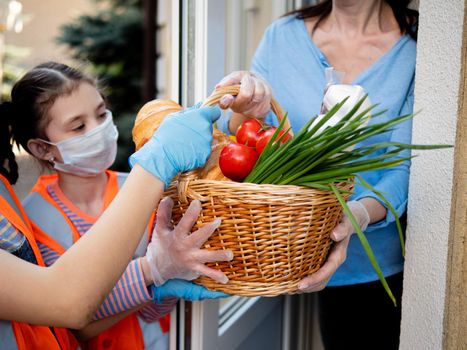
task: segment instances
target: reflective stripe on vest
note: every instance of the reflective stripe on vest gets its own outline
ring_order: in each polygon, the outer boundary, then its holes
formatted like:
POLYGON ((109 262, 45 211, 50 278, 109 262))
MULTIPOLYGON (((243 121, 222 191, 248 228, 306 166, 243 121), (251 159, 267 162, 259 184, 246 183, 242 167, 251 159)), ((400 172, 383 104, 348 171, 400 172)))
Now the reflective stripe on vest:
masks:
MULTIPOLYGON (((48 234, 51 238, 61 245, 65 250, 73 245, 73 232, 70 226, 71 223, 66 216, 60 214, 60 212, 38 192, 33 192, 24 200, 23 204, 27 214, 31 221, 39 227, 43 232, 48 234)), ((37 241, 41 241, 40 237, 37 241)))
MULTIPOLYGON (((11 349, 30 350, 50 349, 54 350, 67 349, 73 349, 76 343, 67 330, 63 329, 54 328, 55 336, 49 327, 33 325, 17 322, 0 321, 0 348, 7 350, 11 349)), ((34 254, 39 265, 43 266, 43 262, 38 248, 32 233, 30 224, 21 205, 9 183, 4 177, 0 175, 0 213, 18 230, 25 236, 34 254)))
POLYGON ((145 349, 169 349, 169 332, 163 332, 160 322, 149 322, 151 323, 146 322, 139 317, 138 316, 138 321, 142 331, 144 337, 145 349))
MULTIPOLYGON (((40 177, 33 190, 23 202, 27 214, 35 226, 41 230, 36 230, 36 239, 43 244, 60 254, 62 254, 73 245, 80 236, 70 219, 66 215, 48 193, 47 186, 58 178, 55 174, 51 176, 40 177)), ((121 332, 125 325, 136 336, 142 333, 144 344, 142 348, 150 348, 149 345, 158 343, 163 336, 159 322, 155 322, 147 323, 142 320, 134 313, 121 321, 114 326, 95 337, 89 344, 92 349, 99 349, 112 348, 113 338, 121 344, 124 340, 118 337, 117 332, 121 332), (134 330, 135 324, 140 327, 140 330, 134 330)), ((109 185, 104 196, 107 206, 123 185, 128 175, 125 173, 119 173, 111 171, 107 171, 109 181, 109 185)), ((134 254, 134 258, 141 257, 145 255, 149 237, 147 228, 134 254)), ((138 349, 138 341, 135 341, 132 349, 138 349)))
POLYGON ((25 213, 22 211, 20 209, 17 202, 10 192, 8 187, 2 182, 0 185, 0 195, 8 204, 15 212, 21 219, 25 224, 27 220, 24 215, 25 213))
MULTIPOLYGON (((52 240, 57 243, 66 250, 70 248, 79 237, 79 234, 71 221, 50 196, 47 191, 47 184, 51 183, 56 176, 40 177, 33 190, 23 202, 24 207, 28 216, 32 222, 52 240)), ((127 178, 127 174, 108 171, 109 181, 115 181, 116 186, 118 186, 112 194, 115 195, 121 187, 127 178)), ((148 242, 148 232, 146 231, 141 240, 134 254, 134 258, 144 256, 148 242)), ((37 240, 55 250, 54 247, 49 246, 48 242, 43 242, 43 235, 37 236, 37 240)), ((62 254, 63 252, 57 250, 57 253, 62 254)))
POLYGON ((0 321, 0 339, 1 349, 8 350, 17 350, 18 348, 14 333, 12 327, 11 323, 7 321, 0 321))

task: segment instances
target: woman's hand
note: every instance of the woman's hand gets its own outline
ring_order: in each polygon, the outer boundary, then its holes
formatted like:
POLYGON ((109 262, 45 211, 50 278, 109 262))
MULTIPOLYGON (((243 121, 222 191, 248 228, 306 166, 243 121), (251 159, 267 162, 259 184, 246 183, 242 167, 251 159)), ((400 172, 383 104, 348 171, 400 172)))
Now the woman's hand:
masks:
POLYGON ((264 118, 270 110, 270 106, 272 95, 272 90, 268 83, 258 76, 251 72, 245 71, 236 71, 226 76, 216 85, 216 89, 222 87, 240 84, 240 93, 235 97, 229 94, 224 95, 220 100, 219 105, 222 109, 226 109, 230 108, 233 112, 238 113, 251 118, 264 118))
POLYGON ((221 283, 227 283, 229 278, 221 271, 210 268, 204 264, 208 262, 225 261, 232 261, 233 253, 229 250, 221 250, 215 251, 200 249, 205 242, 220 224, 220 219, 210 222, 191 234, 191 230, 198 218, 201 208, 200 201, 193 201, 176 227, 172 229, 171 216, 173 205, 173 200, 167 197, 160 202, 157 213, 156 225, 151 242, 148 246, 143 268, 146 263, 149 268, 151 278, 156 286, 160 286, 170 279, 176 279, 192 280, 202 275, 209 277, 221 283))
MULTIPOLYGON (((298 287, 301 292, 315 292, 324 289, 332 276, 336 271, 344 262, 346 260, 348 244, 351 236, 355 231, 350 220, 347 215, 344 215, 341 221, 334 229, 331 234, 331 239, 335 242, 325 263, 318 271, 309 276, 308 276, 301 280, 298 287)), ((364 204, 359 201, 350 201, 347 204, 360 227, 364 232, 370 222, 370 216, 364 204)))

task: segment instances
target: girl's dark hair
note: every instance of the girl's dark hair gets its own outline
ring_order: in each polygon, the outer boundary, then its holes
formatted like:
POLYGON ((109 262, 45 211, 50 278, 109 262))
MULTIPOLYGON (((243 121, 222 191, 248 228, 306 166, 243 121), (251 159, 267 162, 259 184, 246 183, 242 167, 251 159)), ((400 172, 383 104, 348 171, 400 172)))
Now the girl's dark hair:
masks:
POLYGON ((23 147, 29 153, 27 144, 29 140, 35 138, 46 138, 43 132, 49 121, 45 116, 57 98, 61 96, 70 94, 80 83, 85 82, 97 87, 96 80, 80 71, 67 65, 55 62, 48 62, 38 65, 29 71, 13 86, 11 94, 11 101, 1 103, 0 108, 0 171, 12 184, 16 182, 18 175, 17 166, 13 152, 11 141, 23 147))
POLYGON ((18 176, 18 168, 13 151, 11 141, 12 137, 11 128, 11 116, 13 115, 11 102, 5 102, 0 105, 0 174, 6 177, 8 181, 12 184, 16 183, 18 176))
MULTIPOLYGON (((418 24, 418 11, 408 8, 408 6, 412 0, 384 0, 392 9, 396 20, 397 20, 401 33, 405 34, 406 33, 410 35, 415 40, 417 40, 418 24)), ((332 0, 324 0, 315 5, 305 7, 301 9, 288 13, 288 15, 295 15, 297 18, 302 19, 317 17, 319 18, 315 25, 313 31, 316 29, 320 22, 326 18, 331 13, 332 7, 332 0)))

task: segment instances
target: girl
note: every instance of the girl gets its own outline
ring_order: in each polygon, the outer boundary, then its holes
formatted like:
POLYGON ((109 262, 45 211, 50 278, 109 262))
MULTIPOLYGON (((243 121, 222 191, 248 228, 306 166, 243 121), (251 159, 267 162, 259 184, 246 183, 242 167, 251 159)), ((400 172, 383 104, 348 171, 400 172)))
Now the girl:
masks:
MULTIPOLYGON (((26 213, 36 227, 36 238, 46 266, 52 265, 62 253, 85 234, 112 200, 128 175, 107 170, 113 163, 116 155, 118 133, 95 81, 77 70, 62 64, 50 62, 34 67, 16 84, 14 93, 20 96, 29 85, 42 91, 31 104, 37 104, 42 100, 51 100, 44 114, 37 118, 28 118, 29 114, 18 116, 15 133, 27 150, 40 160, 44 160, 56 169, 56 174, 39 178, 30 195, 23 203, 26 213), (28 131, 35 130, 35 135, 28 131)), ((161 305, 146 306, 139 315, 132 313, 107 330, 95 335, 100 328, 95 326, 78 333, 83 340, 93 335, 87 342, 87 348, 137 349, 150 348, 164 349, 168 347, 168 314, 176 303, 177 299, 168 299, 161 305)), ((101 319, 132 309, 150 301, 151 297, 142 278, 142 267, 140 259, 134 259, 115 288, 115 292, 107 298, 94 318, 101 319)), ((143 257, 150 237, 146 231, 133 258, 143 257)))
MULTIPOLYGON (((3 349, 73 349, 73 340, 65 330, 41 325, 51 325, 55 327, 82 328, 90 322, 94 313, 123 272, 136 248, 147 222, 167 183, 179 172, 187 171, 202 166, 210 153, 212 122, 219 117, 219 111, 213 108, 193 109, 178 115, 163 123, 154 136, 142 149, 132 156, 134 167, 125 184, 99 220, 93 225, 88 234, 66 252, 50 267, 46 268, 33 233, 33 227, 9 184, 16 181, 18 175, 10 140, 12 136, 19 143, 25 140, 23 133, 16 134, 16 130, 22 130, 15 118, 23 115, 35 120, 44 114, 54 100, 53 91, 40 86, 25 84, 23 90, 14 87, 11 102, 0 105, 0 260, 2 268, 0 272, 0 319, 13 321, 0 321, 0 338, 3 349), (185 143, 171 140, 174 131, 193 147, 184 147, 185 143), (47 92, 50 99, 35 99, 39 95, 44 97, 47 92), (184 124, 188 113, 190 125, 184 124)), ((199 212, 199 204, 194 204, 174 230, 170 228, 170 201, 164 201, 159 209, 161 222, 157 224, 158 233, 148 247, 147 257, 141 261, 145 280, 149 278, 158 282, 157 293, 162 296, 195 298, 218 297, 218 293, 207 293, 203 288, 190 284, 177 284, 178 289, 166 288, 160 283, 170 278, 181 278, 201 273, 225 281, 225 277, 222 272, 209 269, 203 263, 207 261, 224 260, 229 253, 203 251, 198 249, 219 223, 209 224, 191 235, 187 236, 199 212), (170 261, 171 265, 161 264, 162 260, 170 261), (154 251, 158 252, 158 258, 154 259, 154 251)), ((46 81, 51 77, 43 72, 39 76, 46 81)), ((73 83, 67 86, 72 91, 73 83)))

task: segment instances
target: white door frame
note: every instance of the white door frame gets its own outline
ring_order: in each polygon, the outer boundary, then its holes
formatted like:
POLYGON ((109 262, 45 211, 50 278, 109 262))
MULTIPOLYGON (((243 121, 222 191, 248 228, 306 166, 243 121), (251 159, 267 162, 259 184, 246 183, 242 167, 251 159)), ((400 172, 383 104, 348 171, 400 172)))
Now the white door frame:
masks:
POLYGON ((183 30, 182 40, 183 50, 186 54, 182 52, 182 56, 185 61, 183 65, 186 69, 182 72, 187 81, 182 80, 183 85, 186 90, 182 99, 183 103, 189 105, 202 101, 208 96, 215 85, 224 76, 225 46, 225 24, 223 15, 225 10, 225 0, 182 0, 183 13, 182 15, 184 23, 189 30, 183 30))
MULTIPOLYGON (((218 81, 224 76, 224 57, 225 25, 223 19, 225 0, 181 0, 173 2, 172 20, 174 41, 181 41, 180 47, 173 44, 173 57, 179 58, 179 65, 173 64, 172 76, 177 77, 181 87, 173 88, 172 97, 186 107, 192 105, 205 99, 218 81)), ((191 341, 190 348, 194 350, 199 349, 208 349, 209 344, 215 344, 217 337, 219 301, 215 300, 189 303, 181 300, 177 312, 172 313, 171 329, 178 330, 171 332, 171 350, 178 349, 185 349, 185 309, 191 307, 192 316, 191 341), (217 322, 214 327, 213 322, 217 322)))

